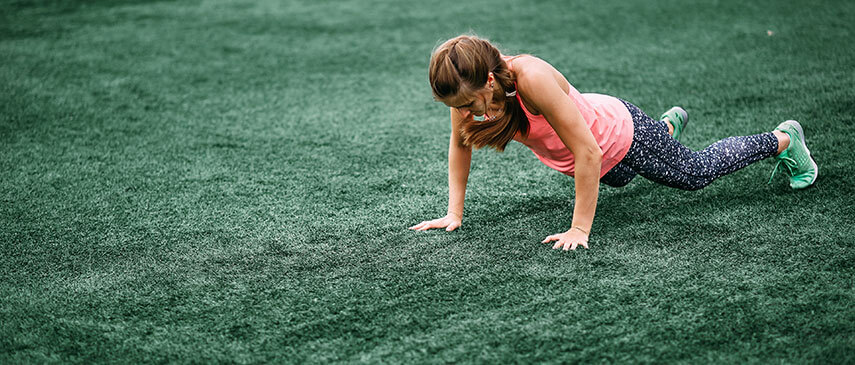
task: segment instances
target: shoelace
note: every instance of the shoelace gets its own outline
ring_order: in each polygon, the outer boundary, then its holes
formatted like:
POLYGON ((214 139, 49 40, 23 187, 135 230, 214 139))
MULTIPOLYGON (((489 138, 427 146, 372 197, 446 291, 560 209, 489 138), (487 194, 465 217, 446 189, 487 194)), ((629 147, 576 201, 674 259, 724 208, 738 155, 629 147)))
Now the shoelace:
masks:
POLYGON ((782 163, 787 170, 787 173, 791 176, 795 175, 793 171, 797 166, 797 162, 793 158, 787 157, 779 157, 778 161, 774 168, 769 180, 767 184, 771 183, 779 169, 782 163))

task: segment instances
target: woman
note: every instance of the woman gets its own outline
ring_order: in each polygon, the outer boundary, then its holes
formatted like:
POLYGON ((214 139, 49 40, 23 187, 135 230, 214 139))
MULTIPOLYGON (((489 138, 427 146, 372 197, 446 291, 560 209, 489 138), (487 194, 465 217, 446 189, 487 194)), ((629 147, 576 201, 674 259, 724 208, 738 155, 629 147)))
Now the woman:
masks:
POLYGON ((772 132, 750 136, 725 138, 700 151, 694 152, 679 143, 678 138, 686 126, 688 115, 679 107, 672 108, 657 121, 649 117, 632 104, 614 97, 596 94, 580 94, 551 64, 530 55, 504 56, 486 39, 463 35, 446 41, 433 52, 429 68, 429 77, 434 97, 451 108, 451 134, 449 150, 449 198, 447 216, 424 222, 409 228, 420 231, 441 227, 451 231, 461 226, 465 192, 471 162, 471 148, 490 146, 501 152, 512 139, 527 145, 544 164, 575 179, 575 204, 571 228, 565 232, 546 237, 542 243, 554 242, 553 249, 573 250, 579 245, 587 248, 596 207, 600 182, 616 187, 624 186, 637 174, 663 185, 686 190, 701 189, 719 177, 733 172, 761 159, 774 156, 788 175, 792 189, 806 188, 816 181, 818 168, 805 144, 802 127, 795 121, 784 121, 772 132))

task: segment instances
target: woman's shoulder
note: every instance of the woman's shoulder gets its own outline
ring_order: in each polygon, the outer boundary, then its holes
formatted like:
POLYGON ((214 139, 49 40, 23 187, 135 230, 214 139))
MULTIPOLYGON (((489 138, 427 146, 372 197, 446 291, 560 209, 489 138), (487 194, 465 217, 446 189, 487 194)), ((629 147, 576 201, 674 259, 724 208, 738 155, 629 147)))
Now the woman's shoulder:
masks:
POLYGON ((566 83, 562 74, 557 69, 547 62, 535 56, 525 54, 512 57, 508 61, 509 67, 513 70, 515 80, 520 86, 524 87, 527 85, 536 87, 543 82, 551 82, 556 81, 560 84, 566 83))
POLYGON ((522 54, 520 55, 511 57, 507 60, 509 67, 513 70, 515 78, 518 83, 525 83, 533 81, 541 80, 545 77, 556 77, 557 70, 549 63, 535 56, 526 54, 522 54))
POLYGON ((510 68, 516 73, 520 73, 529 72, 551 68, 551 66, 545 61, 535 56, 528 54, 519 54, 521 55, 510 56, 506 56, 505 60, 510 68))
POLYGON ((547 62, 535 56, 529 55, 520 55, 509 62, 513 64, 514 75, 519 93, 526 107, 531 113, 536 115, 540 114, 538 104, 531 96, 542 96, 541 91, 552 86, 557 84, 564 94, 568 94, 571 88, 571 86, 564 76, 555 68, 547 62))

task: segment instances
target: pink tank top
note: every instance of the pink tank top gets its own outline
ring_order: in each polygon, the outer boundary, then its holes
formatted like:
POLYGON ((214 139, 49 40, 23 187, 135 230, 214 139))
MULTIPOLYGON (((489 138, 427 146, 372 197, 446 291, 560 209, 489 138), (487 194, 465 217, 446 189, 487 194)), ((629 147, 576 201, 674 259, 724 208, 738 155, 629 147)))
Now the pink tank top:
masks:
MULTIPOLYGON (((632 116, 623 103, 617 98, 605 95, 588 93, 580 94, 571 84, 568 95, 578 108, 603 153, 603 157, 600 178, 620 162, 626 154, 633 140, 633 129, 632 116)), ((562 141, 543 115, 534 115, 526 109, 518 93, 517 98, 529 121, 529 134, 524 139, 518 131, 514 139, 530 148, 539 159, 546 165, 566 175, 574 176, 575 171, 574 156, 562 141)))

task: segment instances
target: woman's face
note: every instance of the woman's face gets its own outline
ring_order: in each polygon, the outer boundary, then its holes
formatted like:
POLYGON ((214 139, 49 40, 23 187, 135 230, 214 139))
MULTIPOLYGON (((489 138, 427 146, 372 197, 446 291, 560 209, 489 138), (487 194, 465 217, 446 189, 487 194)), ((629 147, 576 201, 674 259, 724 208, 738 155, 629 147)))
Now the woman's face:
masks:
POLYGON ((474 92, 461 92, 452 97, 442 100, 443 103, 450 107, 455 108, 459 111, 464 119, 468 119, 474 116, 479 117, 484 117, 488 112, 488 107, 492 101, 493 91, 486 86, 474 92))

